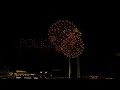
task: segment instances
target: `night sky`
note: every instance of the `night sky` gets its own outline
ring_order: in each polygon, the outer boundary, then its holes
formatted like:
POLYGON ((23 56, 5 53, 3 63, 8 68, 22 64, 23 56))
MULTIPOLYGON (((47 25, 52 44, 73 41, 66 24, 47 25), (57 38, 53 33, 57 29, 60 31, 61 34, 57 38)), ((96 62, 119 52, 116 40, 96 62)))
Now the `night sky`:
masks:
MULTIPOLYGON (((85 49, 83 53, 80 57, 81 71, 83 73, 90 72, 94 73, 119 72, 120 64, 120 58, 114 55, 116 53, 120 51, 120 47, 119 41, 120 35, 118 31, 119 29, 119 24, 117 23, 118 17, 119 16, 111 16, 113 15, 97 12, 95 13, 88 13, 77 15, 51 15, 41 16, 33 14, 23 13, 17 13, 13 15, 9 16, 9 15, 4 16, 4 20, 3 24, 4 28, 2 28, 3 30, 1 34, 1 41, 2 41, 0 50, 1 54, 0 65, 1 67, 5 65, 13 69, 23 69, 32 70, 34 71, 54 69, 54 68, 67 70, 68 66, 68 58, 65 57, 62 53, 58 52, 53 48, 38 48, 40 49, 32 48, 25 48, 19 49, 15 46, 19 44, 19 38, 21 37, 25 38, 26 37, 34 37, 38 39, 43 38, 41 39, 45 40, 49 37, 47 36, 49 28, 54 22, 55 22, 60 19, 67 19, 73 22, 78 28, 82 33, 82 37, 85 44, 85 49)), ((75 61, 74 59, 73 63, 73 65, 75 61)))

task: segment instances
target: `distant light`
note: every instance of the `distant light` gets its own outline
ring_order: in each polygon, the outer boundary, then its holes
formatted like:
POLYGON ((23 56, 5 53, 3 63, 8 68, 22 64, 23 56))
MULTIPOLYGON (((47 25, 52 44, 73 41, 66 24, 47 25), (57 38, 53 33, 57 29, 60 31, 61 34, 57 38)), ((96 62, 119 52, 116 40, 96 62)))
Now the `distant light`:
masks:
POLYGON ((42 71, 39 72, 42 73, 42 71))
POLYGON ((47 74, 47 71, 45 71, 45 74, 47 74))
POLYGON ((36 75, 34 74, 29 74, 32 75, 36 75))
POLYGON ((38 77, 34 77, 34 79, 38 79, 38 77))
POLYGON ((16 79, 21 79, 21 77, 16 77, 16 79))
POLYGON ((113 78, 105 78, 108 79, 115 79, 113 78))
POLYGON ((16 70, 16 73, 26 73, 26 71, 20 70, 16 70))
POLYGON ((6 78, 0 78, 1 79, 8 79, 6 78))
POLYGON ((120 52, 115 54, 116 56, 120 56, 120 52))
POLYGON ((24 77, 24 79, 33 79, 30 77, 24 77))

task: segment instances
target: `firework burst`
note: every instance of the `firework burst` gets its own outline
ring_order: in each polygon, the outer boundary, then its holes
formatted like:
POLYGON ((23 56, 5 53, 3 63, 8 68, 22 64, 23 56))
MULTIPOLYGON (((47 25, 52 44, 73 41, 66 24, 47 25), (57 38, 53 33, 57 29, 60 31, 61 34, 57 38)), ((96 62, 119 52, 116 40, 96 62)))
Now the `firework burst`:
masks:
POLYGON ((73 23, 74 22, 71 22, 67 20, 60 20, 58 21, 51 26, 48 34, 49 38, 49 41, 56 47, 57 51, 61 51, 62 53, 68 57, 73 58, 78 57, 81 53, 82 55, 82 53, 84 49, 84 44, 81 38, 81 32, 79 32, 77 28, 73 23))

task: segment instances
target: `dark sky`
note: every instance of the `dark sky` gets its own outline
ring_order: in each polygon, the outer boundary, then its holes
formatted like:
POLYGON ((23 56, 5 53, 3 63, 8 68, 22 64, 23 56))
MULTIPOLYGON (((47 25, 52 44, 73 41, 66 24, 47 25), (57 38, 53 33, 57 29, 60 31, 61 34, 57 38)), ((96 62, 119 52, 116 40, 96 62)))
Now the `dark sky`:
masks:
POLYGON ((67 67, 68 62, 64 55, 55 51, 54 49, 45 49, 47 48, 37 49, 30 48, 25 49, 21 49, 19 50, 14 47, 16 47, 16 43, 20 36, 18 35, 23 35, 23 33, 28 33, 28 38, 31 33, 33 34, 33 32, 38 34, 38 36, 34 36, 37 38, 41 38, 44 40, 48 37, 47 35, 49 27, 51 26, 53 22, 55 22, 60 19, 67 19, 73 21, 76 26, 81 30, 83 36, 82 37, 85 43, 85 50, 83 54, 80 58, 81 60, 81 64, 82 72, 88 71, 91 72, 106 72, 117 71, 117 68, 120 68, 120 62, 118 58, 113 55, 115 53, 120 51, 120 47, 119 41, 120 35, 118 31, 119 29, 119 24, 117 23, 118 19, 118 16, 113 16, 109 14, 97 12, 95 13, 89 13, 77 15, 57 15, 53 15, 39 16, 31 14, 25 13, 15 13, 14 15, 8 16, 4 16, 5 19, 3 23, 4 27, 2 32, 1 41, 2 41, 0 50, 1 54, 1 62, 0 66, 6 65, 19 68, 33 68, 37 71, 37 68, 43 69, 62 68, 66 69, 67 67), (40 33, 43 36, 39 36, 40 33))

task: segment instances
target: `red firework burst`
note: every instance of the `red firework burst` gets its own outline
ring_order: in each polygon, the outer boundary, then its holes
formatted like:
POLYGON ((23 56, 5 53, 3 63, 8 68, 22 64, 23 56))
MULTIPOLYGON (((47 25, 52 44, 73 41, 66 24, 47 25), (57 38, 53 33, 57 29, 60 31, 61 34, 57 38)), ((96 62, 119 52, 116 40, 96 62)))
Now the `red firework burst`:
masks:
POLYGON ((66 38, 67 37, 67 33, 71 31, 74 31, 75 25, 72 24, 74 23, 67 21, 69 20, 60 20, 58 21, 51 26, 48 34, 49 35, 49 39, 51 43, 55 45, 55 46, 60 44, 62 40, 66 38))
POLYGON ((84 49, 84 44, 81 38, 77 39, 72 39, 72 37, 70 37, 68 38, 64 40, 63 39, 63 43, 62 41, 60 46, 61 48, 61 49, 65 56, 66 55, 68 57, 73 58, 78 57, 81 53, 82 55, 82 53, 84 49))

